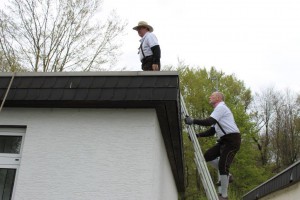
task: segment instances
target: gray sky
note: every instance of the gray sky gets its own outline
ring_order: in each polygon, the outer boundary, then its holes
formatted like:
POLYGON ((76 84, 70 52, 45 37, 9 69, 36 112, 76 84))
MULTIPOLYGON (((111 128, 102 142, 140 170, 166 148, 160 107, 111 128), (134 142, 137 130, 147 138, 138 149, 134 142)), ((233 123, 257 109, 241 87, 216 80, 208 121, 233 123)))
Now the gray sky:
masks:
POLYGON ((227 74, 234 74, 255 92, 272 85, 279 90, 288 88, 296 92, 300 92, 300 0, 187 0, 183 1, 175 0, 153 0, 144 2, 136 0, 104 0, 103 11, 108 12, 114 8, 120 17, 128 21, 127 34, 124 38, 123 53, 117 66, 121 68, 126 67, 130 70, 140 70, 140 63, 138 59, 137 50, 139 46, 139 37, 132 27, 136 26, 140 20, 146 21, 152 26, 161 46, 162 54, 161 65, 177 65, 179 59, 184 61, 186 65, 210 68, 213 65, 217 70, 221 70, 227 74))

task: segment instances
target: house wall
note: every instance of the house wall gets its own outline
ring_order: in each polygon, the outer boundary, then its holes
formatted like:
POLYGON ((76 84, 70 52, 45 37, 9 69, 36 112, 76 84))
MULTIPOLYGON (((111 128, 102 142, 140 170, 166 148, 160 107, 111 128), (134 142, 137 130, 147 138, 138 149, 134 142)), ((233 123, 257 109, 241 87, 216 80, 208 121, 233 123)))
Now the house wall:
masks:
POLYGON ((26 125, 27 127, 20 166, 17 173, 14 200, 30 200, 34 199, 45 200, 64 200, 68 199, 77 200, 107 199, 118 200, 130 199, 145 200, 169 200, 178 199, 176 187, 164 145, 155 110, 151 109, 71 109, 5 108, 0 114, 0 125, 26 125))
POLYGON ((299 199, 300 195, 300 182, 296 182, 298 183, 292 185, 288 187, 270 194, 260 199, 263 200, 290 200, 299 199))

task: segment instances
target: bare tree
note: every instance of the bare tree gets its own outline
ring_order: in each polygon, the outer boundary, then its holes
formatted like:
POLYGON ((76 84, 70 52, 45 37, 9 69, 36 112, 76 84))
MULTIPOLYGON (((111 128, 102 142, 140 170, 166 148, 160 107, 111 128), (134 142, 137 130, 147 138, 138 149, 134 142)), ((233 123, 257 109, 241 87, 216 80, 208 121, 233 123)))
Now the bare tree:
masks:
POLYGON ((297 125, 297 121, 299 121, 300 110, 300 106, 296 96, 290 90, 286 90, 283 96, 279 102, 275 106, 275 110, 276 114, 273 122, 271 128, 273 134, 271 140, 273 148, 274 156, 273 156, 276 161, 276 166, 278 171, 292 164, 300 158, 299 149, 300 151, 300 128, 298 123, 297 125))
POLYGON ((0 53, 0 72, 23 72, 27 70, 21 66, 13 56, 10 56, 8 60, 8 58, 1 50, 0 53))
POLYGON ((274 114, 273 104, 274 98, 275 100, 277 96, 275 93, 273 88, 268 88, 260 94, 256 93, 254 99, 253 107, 252 110, 253 110, 252 114, 253 120, 256 124, 257 129, 258 133, 257 137, 253 138, 257 145, 261 155, 261 159, 262 165, 266 165, 269 161, 271 159, 270 150, 269 152, 270 144, 270 125, 272 121, 272 118, 274 114))
POLYGON ((299 125, 300 115, 300 103, 295 94, 288 90, 284 92, 277 91, 273 88, 268 88, 261 93, 255 95, 254 101, 252 106, 253 120, 256 124, 258 132, 257 136, 253 138, 256 143, 261 154, 261 160, 263 165, 273 163, 275 167, 275 171, 278 171, 290 165, 300 158, 299 152, 300 148, 300 129, 299 125))
POLYGON ((6 9, 1 11, 0 26, 0 47, 8 61, 13 58, 31 71, 55 72, 62 71, 86 71, 101 70, 105 66, 111 66, 117 60, 120 44, 120 36, 122 35, 127 24, 119 19, 119 17, 113 11, 104 23, 99 12, 102 0, 37 0, 9 0, 9 4, 6 9))

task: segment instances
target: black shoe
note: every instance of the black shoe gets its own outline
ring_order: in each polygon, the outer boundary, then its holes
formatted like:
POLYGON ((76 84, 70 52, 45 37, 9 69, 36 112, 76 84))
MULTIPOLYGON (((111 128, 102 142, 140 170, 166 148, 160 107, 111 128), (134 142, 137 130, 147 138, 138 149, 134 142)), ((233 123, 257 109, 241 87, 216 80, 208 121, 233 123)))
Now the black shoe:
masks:
POLYGON ((232 174, 229 174, 229 183, 231 183, 235 180, 234 179, 232 174))
POLYGON ((228 197, 225 197, 219 196, 219 200, 228 200, 228 197))
MULTIPOLYGON (((233 176, 231 173, 229 176, 229 183, 232 183, 234 180, 233 176)), ((221 182, 219 180, 216 184, 216 186, 221 186, 221 182)))

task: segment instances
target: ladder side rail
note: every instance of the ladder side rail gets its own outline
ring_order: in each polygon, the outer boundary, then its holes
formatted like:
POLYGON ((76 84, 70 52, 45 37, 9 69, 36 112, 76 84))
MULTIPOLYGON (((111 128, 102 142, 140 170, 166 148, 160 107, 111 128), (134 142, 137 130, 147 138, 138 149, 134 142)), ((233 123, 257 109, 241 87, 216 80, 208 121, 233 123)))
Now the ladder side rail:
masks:
MULTIPOLYGON (((199 174, 200 174, 201 181, 203 185, 205 184, 207 185, 206 181, 204 176, 199 173, 201 170, 202 172, 202 167, 198 164, 196 164, 197 169, 199 174)), ((212 197, 211 193, 210 188, 207 187, 203 187, 206 195, 209 200, 213 200, 212 197)), ((195 163, 199 162, 196 157, 194 159, 195 163)))
POLYGON ((8 87, 1 103, 0 108, 0 112, 1 112, 7 97, 9 92, 15 76, 16 72, 14 72, 9 83, 8 87))
MULTIPOLYGON (((206 184, 207 187, 204 187, 205 191, 206 194, 208 199, 211 200, 215 200, 219 198, 216 196, 214 188, 210 187, 209 183, 207 181, 207 176, 201 175, 200 176, 202 183, 202 184, 206 184)), ((200 175, 201 170, 202 172, 203 170, 203 166, 197 165, 197 169, 200 175)), ((196 159, 199 159, 195 157, 195 162, 199 162, 200 161, 196 159)))
MULTIPOLYGON (((204 188, 207 196, 210 200, 217 200, 218 196, 216 191, 211 177, 205 160, 199 143, 194 129, 193 126, 186 126, 189 135, 193 144, 193 145, 195 152, 195 161, 197 168, 199 174, 204 188)), ((183 113, 184 117, 189 115, 183 98, 181 94, 180 96, 181 100, 181 110, 183 113)))
POLYGON ((207 167, 206 163, 201 162, 199 159, 199 157, 195 157, 195 159, 198 163, 202 163, 200 164, 198 164, 198 171, 200 168, 200 171, 205 172, 207 169, 207 173, 203 173, 202 175, 203 179, 204 179, 203 184, 206 184, 210 199, 213 200, 218 199, 218 196, 215 189, 214 185, 211 180, 211 177, 207 168, 207 167))
POLYGON ((206 185, 207 188, 208 186, 207 190, 210 194, 211 197, 215 196, 216 199, 218 199, 216 191, 208 169, 206 162, 196 136, 194 129, 191 128, 192 131, 191 131, 193 139, 193 143, 195 151, 195 159, 197 164, 198 162, 198 166, 197 166, 200 177, 204 176, 204 181, 201 182, 206 185))

